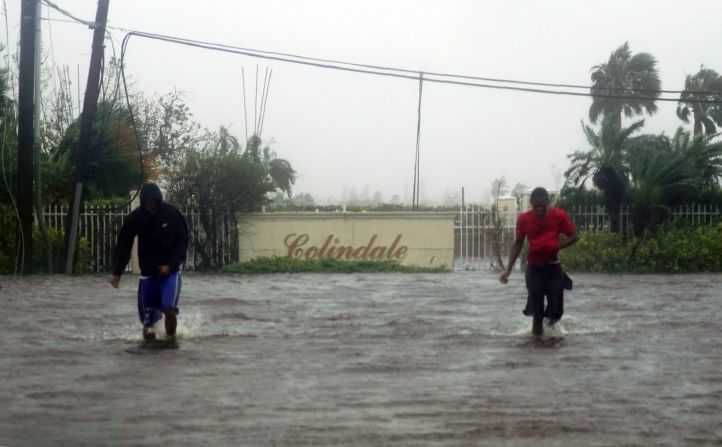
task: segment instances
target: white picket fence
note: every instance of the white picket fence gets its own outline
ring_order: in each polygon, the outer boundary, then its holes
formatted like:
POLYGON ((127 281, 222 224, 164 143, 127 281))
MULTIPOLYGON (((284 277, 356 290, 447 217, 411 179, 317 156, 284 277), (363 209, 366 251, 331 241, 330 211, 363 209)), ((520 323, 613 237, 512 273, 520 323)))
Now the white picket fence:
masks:
MULTIPOLYGON (((514 236, 514 229, 518 211, 503 211, 499 214, 502 224, 500 229, 494 229, 491 210, 478 205, 468 205, 460 208, 454 223, 454 246, 455 269, 486 269, 497 250, 505 262, 508 256, 508 250, 514 236)), ((203 267, 218 267, 238 260, 238 232, 232 215, 220 216, 220 230, 212 237, 207 236, 200 221, 201 217, 196 209, 182 208, 189 228, 189 247, 185 269, 194 270, 203 267)), ((100 206, 85 206, 80 215, 79 235, 90 250, 92 272, 109 272, 112 262, 112 250, 123 220, 131 208, 116 209, 100 206)), ((603 206, 576 206, 566 210, 580 231, 609 231, 609 219, 603 206)), ((672 209, 672 219, 682 219, 698 225, 711 225, 722 221, 722 210, 719 206, 703 205, 685 205, 672 209)), ((44 215, 46 223, 51 230, 62 231, 67 209, 62 206, 47 206, 44 215)), ((632 228, 629 209, 622 208, 620 218, 622 231, 631 234, 632 228)), ((12 220, 9 213, 4 213, 0 221, 12 220)), ((9 227, 6 221, 2 228, 9 227)))
MULTIPOLYGON (((215 238, 207 236, 201 224, 201 217, 197 209, 187 208, 181 208, 189 229, 189 245, 185 270, 195 270, 203 265, 204 261, 208 262, 208 257, 204 253, 210 255, 215 266, 227 264, 238 260, 238 237, 235 221, 230 214, 220 216, 220 230, 215 234, 215 238)), ((130 206, 119 208, 104 206, 89 205, 84 207, 79 217, 79 236, 85 245, 86 243, 90 251, 92 272, 109 272, 112 265, 112 251, 117 239, 124 217, 130 212, 130 206)), ((67 207, 63 206, 52 205, 45 208, 44 216, 48 229, 62 232, 67 214, 67 207)))
MULTIPOLYGON (((519 214, 516 210, 499 213, 503 225, 503 229, 497 236, 494 228, 491 209, 477 205, 468 205, 460 208, 454 225, 455 239, 455 269, 486 269, 495 253, 493 241, 494 236, 500 239, 500 255, 506 263, 509 248, 513 239, 516 220, 519 214)), ((575 206, 567 209, 571 219, 580 231, 609 231, 609 220, 604 206, 575 206)), ((671 214, 672 220, 684 220, 697 225, 711 225, 722 221, 722 210, 719 206, 690 204, 673 208, 671 214)), ((631 213, 628 207, 622 207, 620 217, 620 229, 631 237, 632 231, 631 213)))

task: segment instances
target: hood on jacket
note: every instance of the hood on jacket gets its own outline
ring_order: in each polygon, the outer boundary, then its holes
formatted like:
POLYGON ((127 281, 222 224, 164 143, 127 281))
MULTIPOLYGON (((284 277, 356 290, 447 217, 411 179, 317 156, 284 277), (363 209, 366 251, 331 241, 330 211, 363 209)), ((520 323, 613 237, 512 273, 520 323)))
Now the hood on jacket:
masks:
POLYGON ((151 183, 147 183, 142 186, 140 193, 140 197, 141 205, 142 207, 146 199, 156 199, 158 206, 163 202, 162 194, 160 189, 157 184, 151 183))

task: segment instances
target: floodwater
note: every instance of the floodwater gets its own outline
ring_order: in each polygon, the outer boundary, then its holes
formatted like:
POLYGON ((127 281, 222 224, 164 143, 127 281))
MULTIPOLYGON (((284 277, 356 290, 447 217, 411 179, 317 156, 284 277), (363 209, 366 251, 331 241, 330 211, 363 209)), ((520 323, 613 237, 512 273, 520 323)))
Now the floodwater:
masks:
POLYGON ((508 286, 502 286, 490 272, 460 272, 445 274, 395 274, 224 276, 185 274, 179 319, 180 350, 127 352, 141 340, 135 298, 137 276, 124 277, 120 290, 111 289, 105 276, 0 278, 0 446, 83 446, 167 445, 180 446, 509 446, 722 445, 722 275, 573 275, 576 289, 565 299, 566 314, 557 328, 539 341, 530 336, 531 321, 520 314, 526 298, 522 274, 515 272, 508 286))

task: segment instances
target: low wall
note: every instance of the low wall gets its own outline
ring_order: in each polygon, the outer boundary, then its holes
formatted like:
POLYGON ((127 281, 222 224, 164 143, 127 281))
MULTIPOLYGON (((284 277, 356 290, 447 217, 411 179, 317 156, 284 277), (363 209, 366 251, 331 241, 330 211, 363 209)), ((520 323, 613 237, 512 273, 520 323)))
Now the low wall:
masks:
POLYGON ((451 270, 453 263, 454 241, 453 223, 456 213, 405 212, 355 212, 351 213, 335 212, 274 212, 272 213, 239 214, 239 261, 246 261, 257 257, 284 256, 306 259, 318 259, 324 257, 334 257, 340 259, 370 259, 374 260, 393 259, 405 265, 436 267, 444 265, 451 270))

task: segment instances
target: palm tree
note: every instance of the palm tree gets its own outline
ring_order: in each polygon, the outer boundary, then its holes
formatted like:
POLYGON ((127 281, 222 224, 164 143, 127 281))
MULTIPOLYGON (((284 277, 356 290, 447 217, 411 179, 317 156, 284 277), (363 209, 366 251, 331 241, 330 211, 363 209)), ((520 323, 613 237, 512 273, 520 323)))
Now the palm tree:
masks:
POLYGON ((671 150, 680 155, 682 159, 694 172, 695 179, 699 182, 699 185, 702 190, 718 190, 722 179, 722 142, 713 142, 714 136, 700 134, 693 137, 689 132, 685 131, 680 127, 676 132, 670 143, 671 150))
POLYGON ((237 138, 231 134, 225 126, 221 126, 218 133, 216 140, 214 142, 214 149, 222 155, 226 155, 230 152, 240 151, 240 144, 237 138))
POLYGON ((694 124, 694 135, 700 135, 703 131, 708 135, 717 134, 716 125, 722 125, 722 105, 718 103, 710 103, 696 102, 702 100, 722 101, 722 77, 716 71, 701 66, 700 71, 694 75, 687 75, 685 82, 685 90, 681 93, 677 111, 678 117, 687 123, 691 113, 694 124))
POLYGON ((667 137, 663 135, 658 137, 642 138, 633 144, 628 151, 627 157, 630 175, 630 182, 628 194, 632 204, 631 216, 635 236, 641 236, 645 230, 652 230, 669 215, 671 207, 695 196, 700 186, 700 182, 693 167, 685 158, 685 154, 674 150, 673 145, 667 137))
POLYGON ((603 193, 610 224, 610 231, 618 232, 620 228, 620 207, 625 197, 627 186, 627 168, 625 164, 625 152, 630 136, 644 125, 644 120, 640 120, 625 128, 618 128, 614 115, 604 115, 598 134, 593 129, 582 122, 582 127, 591 148, 586 151, 576 151, 567 157, 571 160, 571 167, 564 173, 568 184, 575 188, 583 188, 586 181, 591 178, 594 185, 603 193))
POLYGON ((268 145, 261 149, 262 141, 259 136, 253 135, 248 140, 246 153, 263 163, 267 170, 273 184, 279 189, 287 194, 290 199, 292 192, 292 188, 297 178, 297 173, 292 167, 289 161, 278 158, 276 153, 271 150, 268 145))
POLYGON ((593 96, 593 100, 589 112, 590 121, 595 124, 601 115, 614 117, 616 127, 621 128, 622 113, 627 117, 644 113, 653 114, 658 110, 654 100, 659 97, 661 85, 656 67, 657 61, 650 53, 639 53, 632 55, 627 41, 611 54, 607 62, 592 67, 591 77, 593 84, 590 90, 593 96))
MULTIPOLYGON (((129 124, 106 103, 100 103, 91 132, 91 140, 86 169, 86 177, 87 199, 123 197, 150 174, 155 175, 154 171, 146 166, 142 180, 141 175, 140 164, 137 154, 137 144, 134 133, 129 124)), ((62 202, 71 189, 70 181, 74 169, 75 155, 79 134, 79 117, 66 131, 58 147, 51 151, 43 162, 43 179, 45 194, 51 203, 62 202)))

